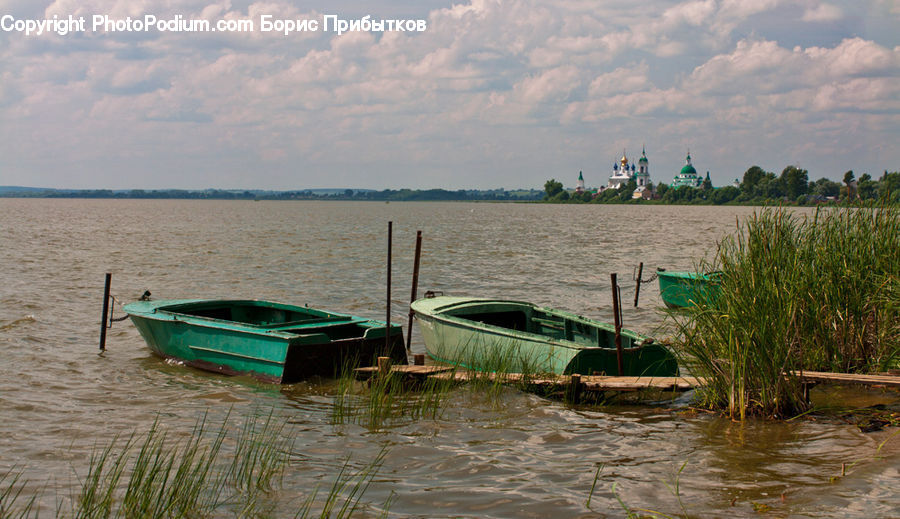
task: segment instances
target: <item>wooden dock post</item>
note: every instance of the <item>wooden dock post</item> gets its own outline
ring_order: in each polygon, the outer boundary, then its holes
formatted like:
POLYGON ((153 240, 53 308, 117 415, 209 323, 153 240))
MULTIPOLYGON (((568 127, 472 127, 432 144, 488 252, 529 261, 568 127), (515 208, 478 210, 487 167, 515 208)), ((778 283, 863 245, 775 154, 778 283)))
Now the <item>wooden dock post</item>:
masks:
POLYGON ((617 358, 618 376, 624 376, 624 369, 622 345, 621 330, 622 326, 619 301, 619 292, 617 282, 617 273, 611 273, 611 279, 613 303, 615 334, 615 342, 617 353, 617 358))
POLYGON ((102 309, 101 326, 99 344, 99 348, 101 352, 105 351, 105 347, 107 324, 109 309, 109 305, 111 281, 111 273, 106 273, 105 278, 105 284, 102 309))
POLYGON ((583 387, 580 374, 571 374, 569 380, 569 386, 566 391, 566 400, 572 404, 578 404, 580 400, 581 394, 583 387))
MULTIPOLYGON (((410 304, 411 304, 416 300, 420 261, 422 238, 422 231, 418 229, 417 233, 413 272, 412 285, 410 304)), ((411 347, 411 337, 414 313, 410 306, 408 317, 407 346, 408 351, 411 347)))
POLYGON ((391 370, 391 357, 377 357, 378 375, 381 376, 386 376, 390 374, 391 370))

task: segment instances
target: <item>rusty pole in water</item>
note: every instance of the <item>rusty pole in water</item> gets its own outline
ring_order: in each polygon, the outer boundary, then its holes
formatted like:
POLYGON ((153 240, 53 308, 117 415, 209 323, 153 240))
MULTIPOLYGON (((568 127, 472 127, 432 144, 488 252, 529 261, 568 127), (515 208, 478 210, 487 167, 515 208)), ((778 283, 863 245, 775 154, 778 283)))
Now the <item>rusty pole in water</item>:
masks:
POLYGON ((387 250, 387 281, 386 310, 386 347, 385 354, 388 354, 391 350, 391 335, 390 331, 391 319, 391 275, 392 253, 392 221, 388 221, 388 227, 387 250))
POLYGON ((109 308, 109 304, 111 280, 111 273, 106 273, 105 278, 105 284, 103 302, 102 308, 101 327, 99 344, 99 348, 101 351, 105 351, 105 347, 107 323, 109 308))
POLYGON ((621 330, 622 325, 621 320, 618 288, 617 281, 617 274, 612 272, 611 278, 615 333, 615 342, 617 354, 618 376, 624 376, 624 369, 621 330))
POLYGON ((636 283, 635 293, 634 300, 634 307, 637 307, 642 279, 643 262, 640 262, 639 265, 636 283))
MULTIPOLYGON (((422 231, 418 229, 416 239, 416 246, 415 251, 413 272, 411 296, 410 303, 411 304, 416 300, 417 294, 417 288, 419 272, 422 238, 422 231)), ((414 312, 410 306, 408 317, 408 328, 406 346, 409 351, 411 347, 411 336, 414 312)))

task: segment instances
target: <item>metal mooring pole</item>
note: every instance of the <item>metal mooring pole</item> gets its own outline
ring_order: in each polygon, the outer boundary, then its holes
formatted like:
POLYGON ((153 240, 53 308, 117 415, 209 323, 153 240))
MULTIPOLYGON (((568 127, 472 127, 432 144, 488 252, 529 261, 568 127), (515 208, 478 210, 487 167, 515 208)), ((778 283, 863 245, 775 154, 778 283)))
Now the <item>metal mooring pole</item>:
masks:
POLYGON ((617 277, 617 273, 611 273, 611 278, 615 333, 615 343, 617 352, 618 376, 624 376, 624 369, 621 330, 622 325, 621 321, 617 277))
POLYGON ((105 347, 107 323, 109 308, 110 289, 111 283, 111 273, 106 273, 105 278, 105 284, 102 309, 101 326, 99 345, 100 351, 105 351, 105 347))
POLYGON ((391 321, 391 275, 392 253, 392 221, 388 221, 388 228, 387 251, 387 280, 386 309, 386 347, 385 354, 391 351, 391 335, 390 331, 391 321))
POLYGON ((640 262, 637 276, 635 292, 634 301, 634 307, 638 306, 639 295, 642 281, 643 262, 640 262))
MULTIPOLYGON (((414 261, 411 296, 410 303, 411 304, 417 299, 417 289, 419 272, 422 238, 422 231, 418 229, 417 234, 414 261)), ((411 347, 411 337, 414 313, 411 307, 410 307, 408 315, 408 327, 406 347, 409 351, 411 347)))

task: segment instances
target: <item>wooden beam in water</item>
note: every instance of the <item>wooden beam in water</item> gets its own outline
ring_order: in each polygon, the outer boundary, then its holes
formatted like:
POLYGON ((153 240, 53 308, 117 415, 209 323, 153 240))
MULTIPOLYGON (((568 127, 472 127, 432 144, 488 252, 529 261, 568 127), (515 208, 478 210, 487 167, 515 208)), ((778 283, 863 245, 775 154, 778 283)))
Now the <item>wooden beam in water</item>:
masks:
MULTIPOLYGON (((567 387, 573 380, 574 376, 532 375, 525 375, 518 373, 499 374, 495 373, 477 372, 445 365, 391 365, 390 372, 419 378, 432 377, 451 380, 462 383, 477 380, 514 384, 525 384, 535 386, 548 386, 567 387)), ((593 376, 581 375, 577 379, 580 389, 586 391, 636 391, 648 389, 685 391, 700 387, 706 383, 704 379, 690 376, 668 377, 608 376, 593 376)), ((875 374, 871 375, 804 371, 800 380, 807 382, 854 384, 900 388, 900 375, 875 374)), ((359 377, 369 377, 378 371, 379 367, 363 367, 355 370, 359 377)))
MULTIPOLYGON (((701 386, 703 381, 694 377, 673 377, 593 376, 581 375, 578 380, 582 390, 593 391, 605 391, 609 390, 624 391, 636 391, 646 389, 656 389, 686 391, 701 386)), ((498 374, 494 373, 474 372, 466 370, 455 370, 451 368, 444 371, 438 372, 430 376, 445 379, 450 379, 460 382, 466 382, 474 380, 485 380, 503 383, 516 384, 522 383, 534 386, 568 386, 572 380, 572 376, 544 376, 524 375, 515 373, 498 374)))
MULTIPOLYGON (((900 389, 900 375, 874 374, 855 374, 805 371, 802 372, 801 380, 808 382, 831 383, 857 384, 861 385, 895 387, 900 389)), ((801 374, 794 372, 795 377, 801 374)))
MULTIPOLYGON (((419 377, 424 378, 436 374, 451 371, 455 368, 442 365, 390 365, 391 373, 401 374, 413 377, 419 377)), ((379 367, 374 366, 372 367, 363 367, 355 369, 355 372, 359 378, 367 378, 379 372, 379 367)))

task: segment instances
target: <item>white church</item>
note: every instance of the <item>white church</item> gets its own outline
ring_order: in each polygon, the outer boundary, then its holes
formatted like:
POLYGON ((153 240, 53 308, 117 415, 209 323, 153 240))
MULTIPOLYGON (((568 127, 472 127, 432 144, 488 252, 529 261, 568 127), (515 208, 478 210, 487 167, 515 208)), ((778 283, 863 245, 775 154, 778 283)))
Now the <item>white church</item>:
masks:
POLYGON ((630 162, 624 149, 621 159, 613 164, 613 170, 605 187, 601 187, 598 192, 613 188, 618 189, 632 180, 636 182, 636 187, 633 193, 633 198, 641 198, 649 187, 650 183, 649 162, 646 156, 646 152, 644 147, 641 156, 636 163, 630 162))

